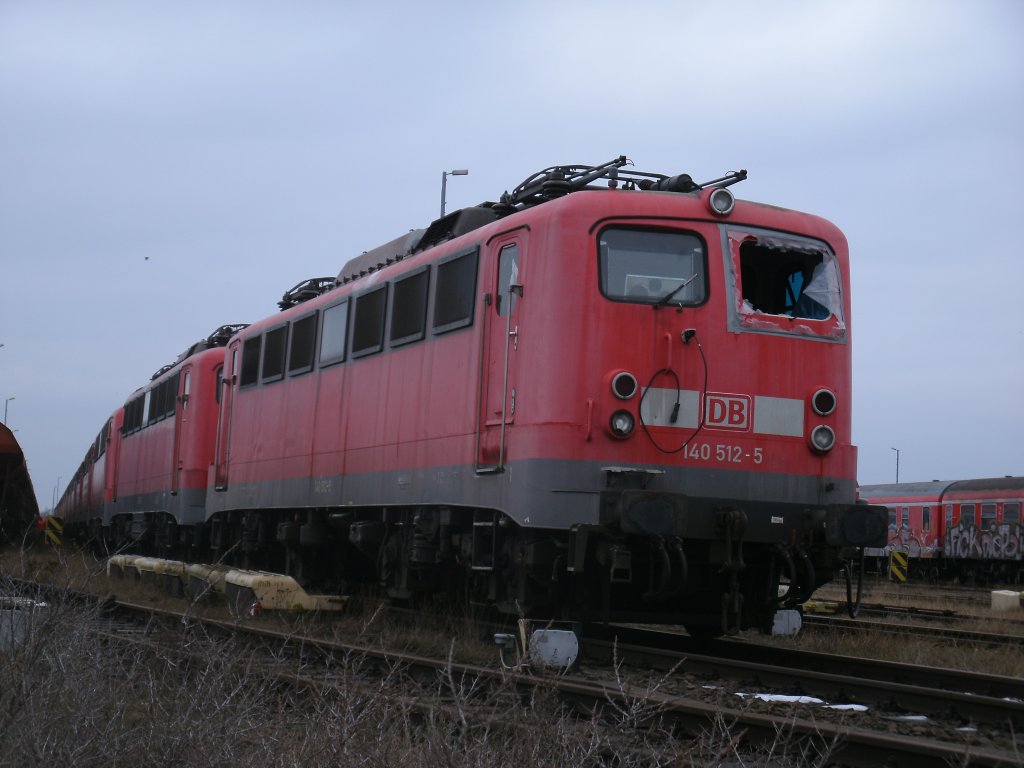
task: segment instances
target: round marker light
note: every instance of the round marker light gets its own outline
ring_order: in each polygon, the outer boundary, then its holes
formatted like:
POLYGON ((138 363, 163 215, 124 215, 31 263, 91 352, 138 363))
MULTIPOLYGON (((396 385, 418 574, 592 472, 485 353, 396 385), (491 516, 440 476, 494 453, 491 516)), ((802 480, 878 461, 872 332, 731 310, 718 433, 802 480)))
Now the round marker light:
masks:
POLYGON ((613 393, 620 399, 626 400, 631 398, 636 394, 638 386, 636 378, 630 373, 622 370, 613 377, 611 385, 613 393))
POLYGON ((811 404, 815 413, 822 416, 826 416, 830 414, 835 410, 837 403, 835 394, 829 390, 824 388, 816 391, 812 397, 811 404))
POLYGON ((712 212, 717 215, 722 216, 728 215, 733 209, 735 203, 735 199, 733 195, 728 189, 722 188, 718 188, 711 193, 708 199, 709 206, 712 212))
POLYGON ((634 429, 635 423, 633 416, 628 411, 620 410, 612 414, 609 426, 613 435, 620 438, 624 438, 630 435, 634 429))
POLYGON ((834 446, 836 438, 834 432, 830 427, 823 425, 818 425, 812 431, 810 435, 810 443, 813 450, 820 453, 825 453, 831 450, 834 446))

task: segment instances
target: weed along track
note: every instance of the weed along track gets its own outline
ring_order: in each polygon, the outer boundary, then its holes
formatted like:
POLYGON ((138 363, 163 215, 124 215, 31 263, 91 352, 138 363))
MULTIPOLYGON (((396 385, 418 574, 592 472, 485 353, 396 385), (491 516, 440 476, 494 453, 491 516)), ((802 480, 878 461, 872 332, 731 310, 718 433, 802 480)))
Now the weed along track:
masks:
MULTIPOLYGON (((354 600, 344 613, 292 614, 266 610, 259 618, 246 618, 222 605, 164 599, 142 585, 110 581, 96 568, 88 589, 118 597, 101 599, 67 588, 73 580, 65 575, 58 588, 5 579, 4 592, 40 597, 50 605, 32 634, 2 668, 7 701, 26 675, 36 680, 40 698, 23 702, 27 718, 33 706, 94 712, 90 718, 109 717, 108 742, 89 742, 99 756, 124 755, 124 739, 114 738, 114 724, 129 734, 145 727, 157 753, 179 732, 209 744, 209 754, 235 755, 218 765, 244 764, 273 738, 289 745, 285 752, 269 753, 263 763, 319 765, 386 752, 401 747, 443 762, 457 755, 464 764, 542 764, 560 755, 563 765, 706 763, 727 750, 782 766, 871 765, 894 759, 901 765, 1011 765, 1019 762, 1024 705, 1009 698, 1024 687, 1022 680, 807 653, 747 639, 698 643, 685 635, 615 627, 605 638, 585 628, 580 668, 567 672, 526 664, 509 667, 499 663, 492 632, 467 619, 421 615, 412 627, 354 600), (92 665, 105 687, 84 685, 85 664, 92 665), (151 709, 162 713, 163 735, 156 734, 151 709), (240 730, 225 728, 224 717, 242 724, 240 730)), ((73 752, 71 735, 39 738, 17 749, 48 750, 53 765, 73 752)), ((0 730, 0 755, 13 743, 12 725, 0 730)))

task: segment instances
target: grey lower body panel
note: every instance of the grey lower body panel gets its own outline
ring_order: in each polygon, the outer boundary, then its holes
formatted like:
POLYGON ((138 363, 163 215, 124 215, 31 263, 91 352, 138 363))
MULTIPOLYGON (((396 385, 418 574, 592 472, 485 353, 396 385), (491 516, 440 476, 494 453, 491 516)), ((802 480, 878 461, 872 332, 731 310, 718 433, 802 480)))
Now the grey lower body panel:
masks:
MULTIPOLYGON (((524 527, 566 529, 578 525, 599 525, 602 521, 602 507, 610 486, 609 467, 597 462, 558 460, 511 461, 501 472, 478 474, 472 466, 441 467, 239 484, 209 494, 209 514, 230 510, 318 508, 442 506, 499 510, 524 527)), ((855 481, 808 476, 670 467, 615 468, 644 474, 647 491, 684 496, 695 519, 718 506, 743 509, 752 518, 751 535, 763 527, 766 540, 775 540, 783 529, 799 527, 793 517, 808 509, 855 502, 855 481)))
POLYGON ((114 516, 130 514, 164 513, 173 517, 179 525, 193 525, 203 523, 207 516, 206 503, 207 493, 206 489, 181 489, 178 493, 172 494, 168 491, 164 491, 120 497, 114 501, 107 504, 104 513, 104 525, 109 525, 114 516))

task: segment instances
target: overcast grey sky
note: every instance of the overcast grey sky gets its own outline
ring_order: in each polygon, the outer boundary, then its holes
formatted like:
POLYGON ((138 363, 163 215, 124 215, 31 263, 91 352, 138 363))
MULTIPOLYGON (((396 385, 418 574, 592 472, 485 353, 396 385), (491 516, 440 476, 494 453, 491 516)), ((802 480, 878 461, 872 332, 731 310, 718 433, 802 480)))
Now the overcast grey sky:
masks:
POLYGON ((372 2, 119 2, 0 0, 0 344, 0 392, 27 457, 41 506, 49 507, 58 478, 67 481, 106 417, 158 368, 222 323, 252 321, 273 313, 283 291, 306 277, 336 274, 345 260, 436 217, 442 169, 470 168, 470 176, 449 179, 449 209, 494 198, 536 170, 558 163, 600 163, 625 153, 642 169, 706 179, 746 167, 751 179, 734 188, 738 196, 820 214, 841 226, 850 241, 853 278, 854 426, 862 483, 891 482, 899 447, 901 481, 1024 474, 1024 264, 1013 228, 1024 212, 1024 3, 1017 0, 837 2, 372 2))

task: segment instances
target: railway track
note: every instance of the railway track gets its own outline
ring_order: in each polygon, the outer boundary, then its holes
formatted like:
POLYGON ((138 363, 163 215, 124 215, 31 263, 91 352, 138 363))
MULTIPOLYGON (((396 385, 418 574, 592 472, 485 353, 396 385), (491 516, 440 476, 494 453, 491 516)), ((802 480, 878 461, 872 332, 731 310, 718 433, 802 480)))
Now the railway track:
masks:
MULTIPOLYGON (((991 591, 1000 587, 983 588, 961 586, 957 587, 910 583, 897 584, 882 580, 865 582, 863 590, 863 603, 876 602, 890 604, 900 600, 911 602, 916 605, 921 603, 951 605, 988 607, 991 601, 991 591)), ((814 593, 813 600, 845 602, 845 592, 838 585, 827 585, 814 593)), ((1021 587, 1006 587, 1017 590, 1021 587)))
POLYGON ((926 715, 948 730, 982 724, 998 728, 1008 725, 1019 729, 1024 723, 1024 680, 968 672, 803 651, 734 640, 696 641, 689 637, 667 632, 615 627, 604 639, 588 641, 587 652, 606 657, 612 652, 613 637, 619 643, 617 651, 636 662, 660 668, 675 668, 705 679, 739 681, 743 686, 759 685, 770 693, 783 692, 819 697, 834 703, 857 704, 878 710, 882 718, 911 714, 926 715))
MULTIPOLYGON (((981 643, 994 646, 1024 647, 1024 634, 1010 634, 979 631, 932 625, 896 623, 876 620, 852 619, 838 615, 824 615, 815 614, 803 616, 803 627, 813 630, 820 629, 878 633, 949 640, 958 643, 981 643)), ((955 615, 952 619, 961 620, 963 616, 955 615)))
MULTIPOLYGON (((1012 765, 1020 758, 1008 725, 1019 728, 1024 719, 1024 703, 998 698, 1022 689, 1022 682, 963 673, 937 676, 935 670, 916 670, 908 666, 814 655, 735 641, 695 644, 685 636, 616 627, 617 638, 591 639, 584 644, 589 667, 581 674, 548 675, 526 668, 511 670, 389 650, 305 635, 293 628, 281 629, 254 622, 244 623, 109 600, 101 632, 106 642, 143 643, 166 649, 180 648, 185 629, 240 640, 261 654, 259 672, 304 689, 334 685, 338 658, 363 658, 363 669, 388 674, 399 668, 425 690, 444 688, 445 681, 472 680, 473 687, 510 688, 525 698, 544 688, 585 711, 624 711, 638 702, 685 733, 700 734, 714 720, 725 720, 751 750, 785 732, 792 738, 828 743, 840 764, 873 765, 891 758, 906 766, 962 763, 969 754, 972 765, 1012 765), (850 714, 810 704, 757 700, 758 695, 783 693, 815 694, 846 705, 867 702, 871 712, 850 714), (656 686, 626 683, 618 664, 666 670, 656 686), (927 712, 929 724, 914 723, 910 734, 902 717, 927 712)), ((483 705, 473 716, 486 720, 501 714, 483 705)), ((420 707, 435 707, 412 689, 408 697, 420 707)))

